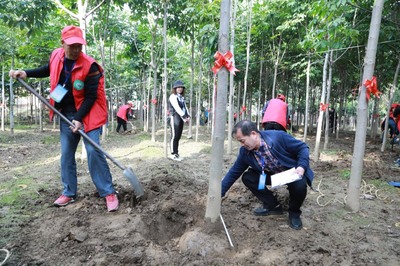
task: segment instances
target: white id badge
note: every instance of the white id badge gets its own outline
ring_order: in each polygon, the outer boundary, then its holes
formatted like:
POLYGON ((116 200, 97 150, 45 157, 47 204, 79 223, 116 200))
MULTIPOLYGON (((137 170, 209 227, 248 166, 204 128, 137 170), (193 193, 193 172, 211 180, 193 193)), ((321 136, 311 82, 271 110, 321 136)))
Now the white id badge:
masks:
POLYGON ((266 177, 266 175, 263 171, 260 175, 258 187, 258 190, 262 190, 265 189, 266 177))
POLYGON ((50 97, 55 101, 59 104, 67 92, 67 89, 66 89, 62 86, 59 84, 58 84, 55 89, 51 92, 50 97))

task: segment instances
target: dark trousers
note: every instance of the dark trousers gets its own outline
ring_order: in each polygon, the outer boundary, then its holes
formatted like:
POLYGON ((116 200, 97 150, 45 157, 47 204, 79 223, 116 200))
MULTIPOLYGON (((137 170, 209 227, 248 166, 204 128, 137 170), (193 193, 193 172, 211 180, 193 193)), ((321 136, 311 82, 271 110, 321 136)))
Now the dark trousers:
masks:
MULTIPOLYGON (((258 190, 258 186, 260 174, 249 167, 249 170, 242 175, 242 180, 246 187, 261 201, 262 201, 265 207, 271 209, 280 204, 276 198, 270 190, 266 188, 262 190, 258 190)), ((289 191, 289 215, 294 216, 299 216, 302 214, 300 209, 306 197, 307 191, 307 187, 306 178, 304 175, 302 179, 288 184, 287 187, 289 191)), ((267 185, 271 185, 271 181, 270 174, 267 174, 266 183, 267 185)))
POLYGON ((263 125, 264 130, 281 130, 286 132, 286 128, 284 127, 280 124, 276 122, 267 122, 263 124, 263 125))
POLYGON ((122 125, 123 129, 124 133, 127 129, 127 121, 126 121, 123 119, 119 117, 117 117, 117 123, 118 123, 117 127, 116 132, 119 133, 119 131, 122 125))
POLYGON ((171 122, 171 144, 170 142, 171 148, 171 154, 179 154, 179 141, 182 135, 183 130, 184 122, 180 116, 177 113, 172 116, 171 117, 170 124, 171 122))

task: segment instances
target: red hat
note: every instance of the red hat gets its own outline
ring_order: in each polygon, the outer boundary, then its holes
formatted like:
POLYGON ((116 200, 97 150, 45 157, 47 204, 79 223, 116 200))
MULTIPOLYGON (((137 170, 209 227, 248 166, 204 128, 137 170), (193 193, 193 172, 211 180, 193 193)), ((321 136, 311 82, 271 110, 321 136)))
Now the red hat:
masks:
POLYGON ((83 35, 82 31, 79 27, 73 26, 66 26, 62 31, 62 39, 67 45, 78 44, 86 45, 87 44, 83 37, 83 35))
POLYGON ((277 97, 277 99, 279 99, 285 102, 286 97, 284 97, 286 96, 282 94, 278 94, 277 97))

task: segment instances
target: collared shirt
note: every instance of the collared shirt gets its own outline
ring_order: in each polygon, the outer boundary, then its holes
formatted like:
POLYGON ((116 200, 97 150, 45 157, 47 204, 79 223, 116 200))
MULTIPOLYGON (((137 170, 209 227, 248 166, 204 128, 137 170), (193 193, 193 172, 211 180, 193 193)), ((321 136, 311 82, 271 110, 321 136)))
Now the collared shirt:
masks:
POLYGON ((261 138, 260 145, 259 149, 253 153, 257 161, 260 165, 262 169, 262 171, 266 171, 270 173, 278 173, 286 170, 279 162, 271 153, 268 146, 265 141, 261 138))

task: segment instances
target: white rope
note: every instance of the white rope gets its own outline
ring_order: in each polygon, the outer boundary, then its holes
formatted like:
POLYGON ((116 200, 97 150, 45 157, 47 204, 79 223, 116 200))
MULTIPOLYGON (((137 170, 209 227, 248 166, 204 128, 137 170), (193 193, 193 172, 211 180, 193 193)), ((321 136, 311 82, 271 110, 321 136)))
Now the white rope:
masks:
POLYGON ((6 249, 0 249, 0 251, 4 251, 6 253, 6 257, 5 258, 0 264, 0 266, 4 265, 11 255, 11 253, 6 249))
MULTIPOLYGON (((373 199, 385 200, 388 198, 379 195, 380 190, 376 188, 376 186, 372 184, 367 184, 363 179, 362 181, 363 185, 360 188, 360 198, 372 200, 373 199)), ((320 187, 322 183, 322 179, 321 179, 318 185, 317 192, 318 190, 319 194, 316 200, 318 205, 322 207, 324 207, 333 202, 338 202, 343 205, 345 206, 346 202, 347 194, 343 199, 343 201, 340 200, 335 198, 331 199, 330 199, 325 203, 324 204, 320 203, 320 199, 327 196, 321 191, 320 187)))
POLYGON ((318 185, 317 190, 319 193, 319 195, 316 200, 318 205, 324 207, 331 203, 332 202, 336 201, 344 205, 345 204, 343 200, 343 202, 337 199, 333 199, 327 200, 329 201, 324 204, 321 204, 320 202, 320 198, 325 197, 325 194, 321 191, 320 187, 322 183, 322 177, 318 185))

